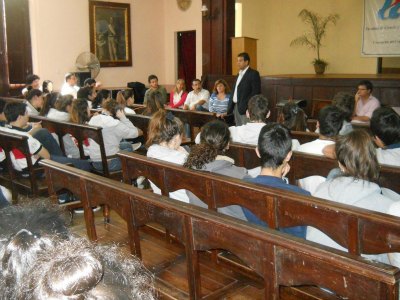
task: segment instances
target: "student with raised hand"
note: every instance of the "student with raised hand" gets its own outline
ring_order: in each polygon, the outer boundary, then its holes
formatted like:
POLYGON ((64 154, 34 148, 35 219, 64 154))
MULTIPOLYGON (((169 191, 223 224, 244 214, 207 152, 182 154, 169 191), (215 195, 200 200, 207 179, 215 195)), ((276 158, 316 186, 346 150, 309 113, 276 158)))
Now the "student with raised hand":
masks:
MULTIPOLYGON (((126 117, 122 108, 118 106, 115 100, 111 99, 104 102, 103 106, 102 113, 93 116, 88 123, 90 125, 102 127, 102 132, 106 154, 108 158, 108 167, 110 171, 116 171, 121 170, 121 161, 115 154, 120 150, 133 151, 131 143, 123 141, 125 139, 131 139, 136 138, 140 135, 142 135, 142 131, 134 126, 130 120, 126 117)), ((94 168, 100 171, 103 170, 99 145, 90 139, 88 150, 94 168)))
MULTIPOLYGON (((283 125, 276 123, 269 123, 262 128, 260 134, 256 151, 261 163, 261 174, 255 178, 245 179, 249 182, 289 191, 305 195, 310 195, 309 192, 297 186, 289 184, 287 178, 285 178, 290 169, 289 161, 290 161, 292 154, 292 141, 289 130, 283 125)), ((305 238, 306 230, 306 226, 295 226, 297 227, 282 228, 278 230, 294 235, 298 237, 305 238)), ((243 207, 243 211, 249 222, 262 226, 267 227, 266 223, 260 219, 247 209, 243 207)))
MULTIPOLYGON (((313 196, 340 203, 354 206, 379 212, 386 213, 393 202, 393 200, 382 195, 382 190, 379 185, 373 182, 379 177, 379 167, 374 146, 370 135, 364 130, 355 130, 344 136, 340 136, 336 142, 335 149, 337 158, 341 172, 335 177, 327 180, 319 185, 313 194, 313 196)), ((307 235, 307 239, 319 243, 342 250, 346 250, 335 242, 322 232, 317 229, 312 227, 308 227, 307 235)), ((386 254, 380 255, 371 255, 370 258, 383 262, 388 263, 388 259, 386 254)))
POLYGON ((387 107, 383 107, 375 110, 372 116, 370 123, 370 127, 374 137, 375 144, 379 147, 376 151, 378 162, 381 164, 385 164, 395 166, 400 166, 400 116, 392 109, 387 107))
MULTIPOLYGON (((193 146, 183 167, 206 171, 240 179, 249 177, 247 169, 233 165, 235 160, 225 155, 225 150, 229 149, 230 133, 228 126, 223 122, 217 119, 216 121, 212 121, 204 125, 201 130, 200 140, 200 144, 193 146)), ((241 206, 234 205, 222 208, 219 208, 218 211, 225 214, 241 219, 246 220, 246 219, 240 207, 241 206)), ((201 201, 194 195, 188 192, 190 203, 205 207, 205 203, 201 201)))

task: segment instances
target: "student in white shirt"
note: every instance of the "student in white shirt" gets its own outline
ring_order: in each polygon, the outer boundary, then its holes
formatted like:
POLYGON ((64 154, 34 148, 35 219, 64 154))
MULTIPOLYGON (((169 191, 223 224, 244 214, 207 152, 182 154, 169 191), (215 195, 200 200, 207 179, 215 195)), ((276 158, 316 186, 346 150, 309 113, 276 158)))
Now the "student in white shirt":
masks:
POLYGON ((69 94, 73 96, 75 100, 76 98, 77 100, 77 93, 80 88, 77 85, 77 79, 75 74, 73 73, 67 73, 65 76, 65 82, 62 87, 60 92, 62 96, 63 95, 67 95, 69 94))

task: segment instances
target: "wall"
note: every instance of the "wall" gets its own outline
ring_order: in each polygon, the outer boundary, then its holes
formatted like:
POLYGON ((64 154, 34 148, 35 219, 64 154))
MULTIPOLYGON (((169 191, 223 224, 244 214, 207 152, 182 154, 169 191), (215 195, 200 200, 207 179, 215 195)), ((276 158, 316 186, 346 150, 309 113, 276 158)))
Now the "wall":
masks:
POLYGON ((313 51, 304 47, 289 47, 290 41, 302 34, 307 28, 296 15, 304 8, 317 12, 325 16, 331 13, 337 13, 341 16, 337 26, 329 26, 327 32, 327 38, 321 51, 321 57, 330 63, 327 73, 376 74, 377 59, 361 57, 362 20, 363 16, 363 1, 355 0, 305 0, 301 1, 295 0, 276 1, 272 0, 236 0, 243 3, 243 36, 258 38, 258 67, 261 75, 284 74, 311 74, 315 72, 311 63, 315 56, 313 51))
MULTIPOLYGON (((90 51, 89 32, 89 14, 88 1, 78 0, 30 0, 30 14, 34 72, 40 75, 42 79, 50 79, 54 81, 56 89, 60 87, 65 73, 71 71, 75 71, 75 59, 81 52, 90 51)), ((133 67, 102 68, 97 79, 108 86, 125 86, 128 81, 136 81, 147 82, 147 74, 154 73, 160 77, 160 82, 164 83, 166 65, 164 33, 164 3, 160 4, 160 0, 118 0, 118 2, 131 3, 131 30, 133 67)))
POLYGON ((165 77, 167 83, 175 83, 177 76, 177 39, 176 34, 180 31, 187 31, 196 30, 196 74, 197 78, 200 78, 202 74, 202 18, 201 11, 202 0, 193 0, 191 5, 187 11, 181 11, 176 4, 176 1, 164 0, 165 14, 164 34, 165 54, 165 77))

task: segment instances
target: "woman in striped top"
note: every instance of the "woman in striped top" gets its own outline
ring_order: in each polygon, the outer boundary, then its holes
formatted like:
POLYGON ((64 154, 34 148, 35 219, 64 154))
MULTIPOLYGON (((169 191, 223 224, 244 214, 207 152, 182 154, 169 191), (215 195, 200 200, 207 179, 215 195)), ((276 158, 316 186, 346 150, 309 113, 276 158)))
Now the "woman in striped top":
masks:
POLYGON ((209 102, 209 111, 211 112, 215 112, 217 116, 218 117, 222 117, 226 115, 227 111, 228 104, 230 96, 230 88, 226 81, 222 79, 218 79, 215 83, 212 95, 211 96, 209 102))

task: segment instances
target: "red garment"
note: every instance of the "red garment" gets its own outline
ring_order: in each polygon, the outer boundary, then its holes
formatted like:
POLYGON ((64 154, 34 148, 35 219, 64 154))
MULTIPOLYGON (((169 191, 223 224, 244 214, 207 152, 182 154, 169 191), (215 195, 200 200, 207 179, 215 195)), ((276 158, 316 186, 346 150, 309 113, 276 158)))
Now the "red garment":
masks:
POLYGON ((180 108, 184 103, 188 94, 186 91, 182 93, 182 95, 180 100, 175 106, 173 102, 174 95, 174 91, 173 89, 170 93, 170 101, 169 106, 172 108, 180 108))

